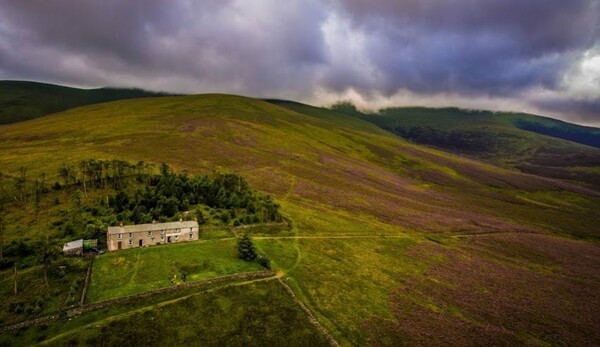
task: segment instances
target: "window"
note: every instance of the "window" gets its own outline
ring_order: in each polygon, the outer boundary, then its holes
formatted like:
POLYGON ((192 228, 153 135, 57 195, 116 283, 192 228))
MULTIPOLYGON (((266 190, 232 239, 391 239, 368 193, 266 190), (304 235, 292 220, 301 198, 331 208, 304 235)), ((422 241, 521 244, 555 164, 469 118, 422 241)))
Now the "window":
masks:
POLYGON ((133 234, 134 233, 129 233, 129 238, 132 238, 133 234))
POLYGON ((161 235, 164 235, 165 234, 165 230, 161 230, 161 235))
POLYGON ((148 236, 152 236, 152 231, 149 231, 148 234, 148 236))
POLYGON ((179 240, 179 235, 176 235, 175 238, 175 240, 179 240))
POLYGON ((193 239, 193 233, 190 232, 189 237, 189 239, 193 239))
POLYGON ((155 237, 151 238, 152 243, 155 243, 155 238, 153 238, 155 237))
POLYGON ((161 236, 161 241, 164 241, 164 236, 161 236))
POLYGON ((130 238, 129 242, 129 246, 132 246, 133 244, 133 242, 130 238))
POLYGON ((177 231, 175 232, 180 233, 180 229, 179 228, 175 230, 177 231))
POLYGON ((119 240, 122 239, 122 235, 120 232, 117 236, 117 237, 119 240))
POLYGON ((193 228, 190 228, 190 233, 193 232, 193 228))

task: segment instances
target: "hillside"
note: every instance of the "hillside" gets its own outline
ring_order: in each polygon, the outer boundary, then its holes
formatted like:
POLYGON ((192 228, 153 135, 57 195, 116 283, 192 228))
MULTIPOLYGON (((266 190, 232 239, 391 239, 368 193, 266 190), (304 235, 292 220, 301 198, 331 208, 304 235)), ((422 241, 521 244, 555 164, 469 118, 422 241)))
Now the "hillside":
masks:
POLYGON ((600 173, 597 169, 600 165, 600 129, 581 126, 543 117, 525 114, 465 110, 454 108, 437 109, 413 107, 411 108, 388 108, 371 115, 358 115, 363 119, 367 120, 412 141, 419 143, 517 168, 524 172, 545 176, 572 180, 583 182, 595 187, 600 187, 600 173))
POLYGON ((49 84, 25 81, 0 81, 0 124, 7 124, 36 118, 49 114, 66 110, 74 107, 116 100, 158 96, 163 94, 136 89, 103 88, 93 89, 81 89, 49 84))
MULTIPOLYGON (((341 345, 383 345, 443 343, 472 344, 490 341, 500 344, 596 344, 600 339, 596 328, 600 323, 600 275, 596 265, 599 260, 600 192, 571 182, 531 175, 412 143, 366 120, 307 105, 282 101, 265 101, 238 96, 212 94, 117 101, 81 107, 26 122, 0 126, 0 168, 6 186, 18 176, 20 167, 26 167, 30 178, 45 172, 50 182, 58 179, 56 173, 62 164, 75 164, 84 159, 166 162, 177 171, 203 175, 220 169, 244 176, 253 187, 274 197, 292 230, 281 232, 262 230, 253 233, 258 248, 272 259, 275 276, 189 293, 179 298, 166 294, 87 314, 67 323, 20 331, 22 341, 39 341, 40 337, 64 344, 84 344, 102 340, 115 324, 135 324, 138 338, 144 322, 165 322, 177 312, 193 320, 205 322, 207 317, 228 317, 232 320, 212 320, 202 331, 202 336, 219 336, 221 341, 279 341, 277 335, 263 327, 273 326, 279 334, 295 331, 318 344, 324 343, 308 322, 297 319, 304 315, 281 289, 290 290, 341 345), (74 338, 88 326, 100 327, 80 338, 74 338), (244 320, 252 322, 253 331, 243 327, 244 320)), ((138 269, 157 257, 142 249, 127 253, 100 255, 98 263, 136 269, 117 283, 136 284, 138 269)), ((40 231, 28 227, 30 206, 15 207, 4 239, 11 240, 33 236, 40 231)), ((589 150, 583 146, 526 132, 517 142, 524 146, 529 139, 535 148, 551 144, 554 148, 589 150)), ((191 341, 192 325, 184 332, 172 327, 161 337, 165 343, 191 341)), ((11 273, 3 271, 0 284, 9 294, 11 273)), ((232 240, 203 240, 202 247, 216 247, 232 240)), ((0 342, 14 342, 20 336, 6 335, 0 342)), ((501 125, 487 125, 504 138, 501 125)), ((218 267, 200 259, 195 262, 201 271, 203 264, 218 267)), ((60 233, 52 227, 45 232, 60 233)), ((169 278, 159 273, 157 279, 169 278)), ((104 279, 93 277, 97 284, 104 279)))

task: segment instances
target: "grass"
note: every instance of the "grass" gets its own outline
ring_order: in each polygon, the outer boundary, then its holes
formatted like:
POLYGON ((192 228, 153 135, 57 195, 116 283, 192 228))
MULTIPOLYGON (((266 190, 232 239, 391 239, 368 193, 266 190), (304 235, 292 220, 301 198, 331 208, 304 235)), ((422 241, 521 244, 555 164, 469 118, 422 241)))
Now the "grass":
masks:
POLYGON ((88 298, 89 303, 130 295, 173 285, 171 281, 175 277, 177 282, 181 282, 181 273, 187 273, 187 281, 192 281, 242 272, 257 271, 262 269, 258 264, 244 261, 237 258, 235 246, 235 240, 226 240, 222 241, 201 241, 134 249, 105 254, 97 257, 94 263, 88 298))
MULTIPOLYGON (((166 161, 178 170, 186 170, 192 173, 205 173, 217 169, 229 170, 242 174, 253 186, 278 198, 285 196, 297 206, 308 206, 295 214, 298 224, 306 221, 302 215, 320 213, 376 221, 385 229, 450 230, 459 229, 471 220, 496 219, 488 224, 502 225, 506 210, 513 207, 486 189, 491 185, 541 191, 570 190, 578 194, 586 194, 576 188, 557 184, 406 142, 366 121, 303 105, 288 108, 253 99, 226 95, 200 95, 196 96, 152 98, 120 101, 83 107, 28 122, 2 126, 0 138, 0 162, 4 174, 16 175, 20 166, 28 167, 32 176, 44 171, 52 177, 63 162, 72 163, 88 158, 156 162, 166 161), (478 199, 481 195, 495 199, 495 207, 480 215, 477 206, 463 201, 478 199), (441 191, 438 186, 450 188, 441 191)), ((537 225, 537 221, 530 221, 524 213, 520 223, 537 225)), ((591 221, 580 217, 580 222, 591 228, 591 221)), ((525 213, 530 206, 526 204, 520 207, 525 213)), ((550 215, 547 225, 556 224, 550 215)))
POLYGON ((367 341, 363 325, 365 318, 373 316, 390 318, 392 314, 388 305, 389 293, 402 278, 422 274, 429 265, 424 262, 416 262, 407 255, 407 251, 419 243, 412 238, 390 239, 383 237, 375 237, 371 239, 302 239, 298 241, 297 249, 294 241, 286 240, 256 240, 258 247, 272 258, 274 266, 286 272, 285 278, 298 295, 314 311, 325 326, 332 331, 337 339, 353 345, 364 345, 367 341))
POLYGON ((600 165, 600 129, 580 126, 548 118, 526 114, 508 113, 496 113, 485 111, 474 111, 451 108, 436 109, 419 107, 386 108, 376 114, 358 116, 364 119, 416 142, 431 145, 457 153, 465 154, 518 168, 523 171, 550 177, 563 178, 584 182, 596 187, 600 187, 600 176, 592 173, 573 174, 571 169, 579 166, 600 165))
MULTIPOLYGON (((518 236, 533 232, 558 234, 590 240, 575 242, 574 253, 555 253, 549 258, 567 260, 595 259, 598 235, 600 200, 597 193, 580 185, 538 177, 408 142, 366 121, 299 104, 274 104, 248 98, 220 94, 121 101, 84 107, 22 123, 0 126, 0 168, 12 177, 21 165, 29 167, 32 176, 41 172, 54 173, 61 164, 91 158, 170 163, 176 170, 202 174, 217 169, 234 171, 246 177, 252 186, 273 196, 292 223, 288 231, 255 230, 257 246, 272 259, 274 269, 284 272, 286 281, 322 323, 344 345, 358 344, 391 345, 405 341, 427 342, 445 340, 461 342, 452 329, 467 335, 474 321, 510 330, 511 342, 545 341, 537 329, 533 337, 520 338, 521 331, 493 318, 495 307, 503 307, 506 313, 515 302, 512 296, 486 296, 475 313, 467 291, 460 291, 462 281, 471 285, 471 293, 485 292, 487 279, 504 288, 504 293, 522 293, 530 274, 549 288, 532 283, 530 297, 542 296, 551 289, 553 298, 565 297, 575 304, 563 320, 569 331, 558 330, 556 341, 580 342, 587 326, 580 324, 580 317, 585 317, 585 302, 598 303, 597 280, 587 272, 578 272, 563 264, 570 287, 553 272, 557 265, 535 251, 510 239, 497 248, 488 245, 467 246, 468 239, 489 237, 483 233, 518 236), (452 294, 452 302, 444 302, 444 291, 452 294), (506 274, 510 280, 503 285, 500 274, 506 274), (471 270, 468 259, 479 259, 471 270), (401 296, 404 288, 410 289, 409 297, 401 296), (452 237, 467 234, 481 234, 462 238, 452 237), (499 276, 486 277, 486 271, 499 276)), ((233 253, 233 241, 209 241, 176 246, 165 246, 98 256, 89 300, 96 301, 168 285, 170 277, 181 272, 181 265, 193 266, 199 278, 240 271, 233 253), (215 269, 204 268, 206 257, 215 269)), ((239 310, 247 310, 250 304, 234 292, 221 291, 210 299, 226 307, 240 301, 239 310)), ((535 314, 538 318, 548 314, 547 326, 555 328, 560 320, 547 301, 539 300, 535 314)), ((204 336, 232 336, 222 332, 239 327, 227 319, 203 331, 204 336)), ((162 319, 150 311, 136 316, 135 327, 162 319)), ((61 323, 23 334, 55 336, 61 323)), ((187 335, 169 330, 164 337, 168 343, 184 341, 187 335)), ((256 343, 274 341, 262 328, 256 328, 256 343)), ((87 322, 113 317, 114 313, 103 311, 87 322)), ((540 319, 523 322, 523 329, 539 327, 540 319)), ((211 316, 200 307, 195 318, 202 321, 211 316)), ((484 330, 478 337, 484 342, 497 336, 484 330)), ((82 341, 94 341, 96 332, 91 330, 82 341)), ((271 305, 270 297, 258 296, 262 305, 271 305)))
POLYGON ((135 89, 100 88, 87 90, 48 84, 24 81, 0 81, 0 124, 8 124, 36 118, 49 114, 80 106, 116 100, 155 96, 162 94, 135 89))
POLYGON ((87 261, 80 258, 69 258, 54 263, 48 274, 48 286, 46 286, 43 275, 43 270, 41 266, 36 266, 25 269, 17 269, 18 294, 14 296, 14 280, 12 268, 0 271, 0 295, 2 299, 0 303, 0 325, 14 323, 38 316, 57 312, 69 306, 79 303, 87 266, 87 261), (21 305, 25 312, 17 313, 9 309, 13 305, 21 305), (64 271, 59 267, 64 266, 64 271))
POLYGON ((35 327, 17 333, 0 337, 0 343, 9 344, 15 343, 28 344, 86 346, 91 345, 140 345, 144 344, 157 345, 178 345, 183 343, 194 346, 251 345, 263 344, 301 346, 326 346, 326 342, 320 334, 309 322, 306 316, 276 281, 272 280, 247 283, 233 283, 228 285, 214 286, 178 297, 166 296, 148 299, 145 303, 135 302, 87 313, 61 324, 52 324, 42 329, 35 327))

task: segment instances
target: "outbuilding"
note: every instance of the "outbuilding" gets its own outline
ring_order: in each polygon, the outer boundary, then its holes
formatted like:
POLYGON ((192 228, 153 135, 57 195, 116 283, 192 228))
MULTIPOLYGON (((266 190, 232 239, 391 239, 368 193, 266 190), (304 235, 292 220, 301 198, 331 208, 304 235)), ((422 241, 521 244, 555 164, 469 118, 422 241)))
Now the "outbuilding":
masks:
POLYGON ((80 256, 83 254, 84 244, 84 239, 79 239, 81 240, 77 240, 66 243, 63 246, 63 253, 65 256, 69 255, 74 256, 72 255, 80 256))

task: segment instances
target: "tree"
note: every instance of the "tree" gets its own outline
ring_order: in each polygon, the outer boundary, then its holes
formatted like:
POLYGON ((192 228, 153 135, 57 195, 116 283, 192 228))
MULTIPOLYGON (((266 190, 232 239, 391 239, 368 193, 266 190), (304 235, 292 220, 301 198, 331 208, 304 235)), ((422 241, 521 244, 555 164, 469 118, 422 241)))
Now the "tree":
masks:
POLYGON ((0 262, 2 262, 3 258, 3 253, 4 239, 3 237, 5 228, 5 224, 4 220, 2 216, 0 216, 0 262))
POLYGON ((195 216, 198 223, 199 224, 204 224, 206 223, 206 219, 201 209, 197 208, 195 212, 195 216))
POLYGON ((13 284, 14 293, 15 297, 18 293, 18 289, 17 274, 17 266, 15 261, 13 268, 13 284))
POLYGON ((251 239, 247 232, 238 240, 237 245, 237 249, 239 258, 248 261, 252 261, 257 258, 257 254, 255 248, 251 239))
POLYGON ((39 243, 38 257, 43 266, 44 278, 46 287, 49 287, 48 276, 48 270, 51 263, 56 259, 58 255, 58 251, 55 246, 55 245, 51 243, 48 237, 44 237, 39 243))
POLYGON ((63 180, 63 184, 64 186, 68 186, 72 175, 70 167, 65 164, 64 164, 59 168, 58 173, 59 177, 63 180))
POLYGON ((26 180, 27 170, 25 167, 20 167, 19 170, 19 174, 14 180, 14 186, 17 192, 17 195, 16 200, 19 201, 25 201, 26 196, 25 191, 26 180))

